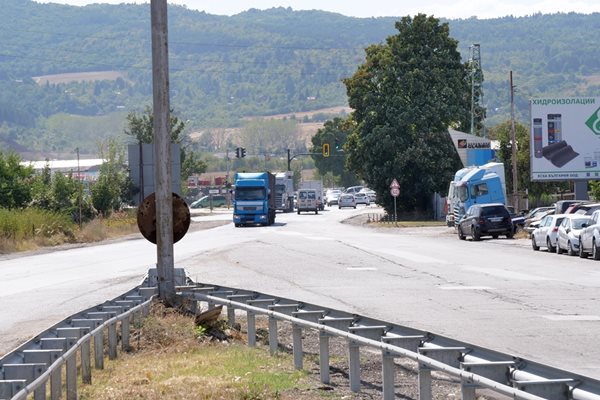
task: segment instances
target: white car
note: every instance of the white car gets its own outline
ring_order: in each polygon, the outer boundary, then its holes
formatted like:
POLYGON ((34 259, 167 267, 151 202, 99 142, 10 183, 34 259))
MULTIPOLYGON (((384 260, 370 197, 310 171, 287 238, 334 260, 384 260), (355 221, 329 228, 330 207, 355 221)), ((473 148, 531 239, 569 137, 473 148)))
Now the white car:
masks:
POLYGON ((364 193, 368 196, 371 203, 375 203, 376 201, 376 192, 373 190, 368 188, 364 188, 362 189, 361 189, 360 193, 364 193))
POLYGON ((532 247, 534 251, 538 251, 542 247, 546 247, 548 252, 555 252, 559 226, 565 217, 565 214, 546 215, 540 222, 539 226, 532 232, 531 237, 532 247))
POLYGON ((566 251, 568 255, 573 256, 579 253, 579 236, 580 236, 585 224, 589 221, 589 216, 578 214, 567 214, 559 226, 557 236, 556 250, 557 254, 561 254, 566 251))
POLYGON ((334 189, 330 189, 326 191, 325 198, 324 200, 327 206, 337 205, 338 203, 338 199, 341 194, 341 190, 334 189))
POLYGON ((370 205, 370 199, 366 193, 362 192, 359 192, 354 194, 356 204, 361 204, 370 205))
POLYGON ((353 194, 345 193, 343 195, 342 193, 338 199, 338 208, 340 209, 344 207, 349 207, 356 208, 356 202, 355 197, 353 194))

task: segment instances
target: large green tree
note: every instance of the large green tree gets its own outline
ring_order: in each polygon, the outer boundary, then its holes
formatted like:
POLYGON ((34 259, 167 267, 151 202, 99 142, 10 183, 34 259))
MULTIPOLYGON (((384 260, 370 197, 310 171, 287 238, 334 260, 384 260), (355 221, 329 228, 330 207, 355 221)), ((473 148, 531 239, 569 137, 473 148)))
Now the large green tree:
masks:
POLYGON ((450 37, 447 23, 440 24, 438 19, 420 14, 413 18, 405 17, 395 24, 398 34, 388 37, 385 44, 369 46, 366 50, 366 60, 351 78, 345 80, 350 106, 355 110, 351 115, 357 125, 344 148, 348 155, 347 165, 381 196, 384 208, 389 212, 393 211, 393 201, 388 188, 392 179, 396 178, 400 184, 400 194, 398 204, 400 211, 421 211, 430 209, 432 193, 445 191, 454 173, 461 165, 446 128, 463 120, 470 107, 465 94, 470 90, 467 69, 461 60, 456 41, 450 37))

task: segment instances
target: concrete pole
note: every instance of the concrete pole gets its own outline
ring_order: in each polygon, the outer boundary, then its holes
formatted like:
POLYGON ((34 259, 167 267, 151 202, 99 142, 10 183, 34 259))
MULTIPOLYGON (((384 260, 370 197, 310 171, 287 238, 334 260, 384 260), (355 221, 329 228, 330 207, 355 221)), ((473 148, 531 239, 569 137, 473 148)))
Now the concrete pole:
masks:
POLYGON ((169 87, 167 0, 151 0, 152 63, 153 75, 153 111, 154 155, 156 168, 154 177, 156 206, 157 265, 159 297, 168 305, 174 304, 175 291, 174 278, 172 186, 171 181, 172 172, 170 144, 169 87))

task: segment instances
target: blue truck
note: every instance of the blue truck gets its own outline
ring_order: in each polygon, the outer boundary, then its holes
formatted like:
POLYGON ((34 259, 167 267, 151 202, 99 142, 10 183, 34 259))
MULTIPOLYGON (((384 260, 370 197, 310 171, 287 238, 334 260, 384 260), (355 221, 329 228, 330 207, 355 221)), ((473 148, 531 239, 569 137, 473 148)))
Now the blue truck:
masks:
POLYGON ((449 192, 449 208, 448 212, 453 214, 453 222, 455 223, 462 218, 470 206, 477 204, 497 203, 506 204, 506 190, 504 168, 504 164, 495 162, 491 162, 478 167, 466 168, 458 171, 456 175, 457 180, 452 182, 449 192))
POLYGON ((276 207, 275 200, 275 184, 276 180, 275 176, 269 172, 259 172, 255 173, 236 173, 234 177, 234 187, 235 193, 233 205, 233 222, 236 227, 244 226, 248 224, 259 224, 267 226, 273 224, 275 220, 276 207))

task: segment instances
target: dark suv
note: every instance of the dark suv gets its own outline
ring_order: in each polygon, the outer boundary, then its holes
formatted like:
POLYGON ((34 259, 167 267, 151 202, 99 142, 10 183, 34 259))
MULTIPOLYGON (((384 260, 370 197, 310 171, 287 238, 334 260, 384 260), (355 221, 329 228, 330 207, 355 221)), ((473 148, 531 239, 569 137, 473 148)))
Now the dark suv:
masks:
POLYGON ((470 207, 465 215, 459 222, 457 226, 458 238, 464 241, 467 235, 471 236, 474 241, 478 241, 483 236, 491 236, 495 239, 500 235, 505 235, 508 239, 512 238, 514 233, 513 226, 509 212, 503 204, 497 203, 491 204, 477 204, 470 207))

